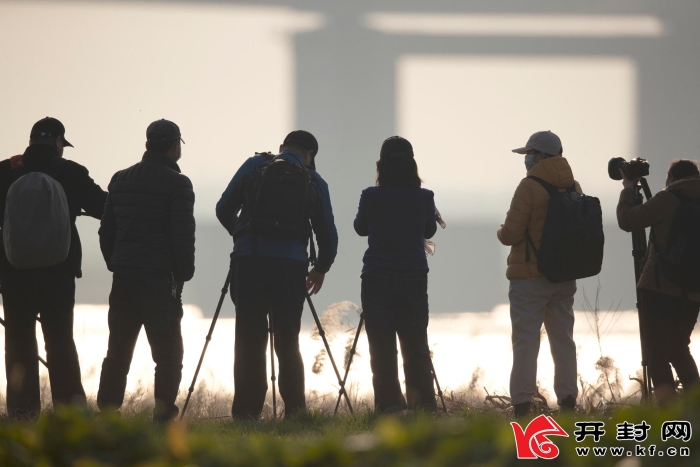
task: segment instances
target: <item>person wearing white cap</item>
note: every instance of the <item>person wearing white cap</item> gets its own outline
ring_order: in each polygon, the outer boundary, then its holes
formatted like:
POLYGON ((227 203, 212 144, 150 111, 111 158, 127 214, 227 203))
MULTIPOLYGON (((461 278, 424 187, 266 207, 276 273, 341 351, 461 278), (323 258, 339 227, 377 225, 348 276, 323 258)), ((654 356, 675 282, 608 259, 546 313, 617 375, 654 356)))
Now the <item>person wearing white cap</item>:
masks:
POLYGON ((547 332, 555 367, 554 388, 558 403, 565 410, 574 410, 578 393, 577 378, 576 347, 573 338, 574 317, 573 308, 576 281, 552 283, 538 270, 537 257, 530 250, 537 251, 540 247, 550 196, 547 189, 536 179, 544 181, 561 192, 574 187, 580 194, 581 188, 575 180, 570 166, 564 157, 562 144, 558 136, 550 131, 541 131, 532 135, 524 147, 512 151, 525 156, 525 165, 528 177, 521 180, 514 194, 505 222, 497 232, 498 239, 506 246, 511 246, 506 275, 510 281, 509 296, 512 327, 513 363, 510 381, 510 394, 515 416, 520 417, 527 415, 531 410, 532 398, 537 392, 537 362, 540 344, 540 334, 543 323, 547 332))

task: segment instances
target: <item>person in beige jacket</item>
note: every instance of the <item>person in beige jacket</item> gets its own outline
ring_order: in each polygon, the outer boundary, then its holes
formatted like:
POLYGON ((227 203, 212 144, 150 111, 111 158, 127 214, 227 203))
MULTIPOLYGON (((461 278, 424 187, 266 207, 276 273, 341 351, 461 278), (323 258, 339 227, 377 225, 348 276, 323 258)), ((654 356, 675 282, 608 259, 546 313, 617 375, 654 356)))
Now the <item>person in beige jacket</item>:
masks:
MULTIPOLYGON (((550 197, 545 188, 533 179, 524 178, 517 187, 504 223, 497 232, 498 239, 506 246, 511 246, 506 274, 510 281, 509 296, 512 327, 513 362, 510 381, 510 395, 515 417, 527 416, 531 409, 533 395, 537 393, 537 362, 540 344, 540 334, 543 323, 547 332, 555 367, 554 388, 558 404, 565 410, 574 410, 578 393, 576 348, 573 338, 574 317, 573 308, 576 280, 553 284, 538 271, 536 255, 527 247, 526 231, 539 250, 550 197)), ((532 134, 525 147, 513 150, 514 153, 525 154, 525 164, 528 176, 535 176, 563 191, 574 186, 579 193, 581 190, 563 153, 563 148, 559 137, 549 130, 532 134)))
POLYGON ((647 359, 648 369, 658 401, 663 404, 675 398, 676 388, 671 366, 675 368, 677 375, 686 391, 700 381, 697 365, 689 350, 690 336, 696 323, 700 307, 700 294, 684 290, 669 280, 657 269, 659 260, 658 248, 664 254, 667 250, 671 229, 680 201, 676 193, 695 201, 700 199, 700 173, 695 162, 681 159, 672 162, 667 173, 666 188, 641 205, 635 205, 635 181, 626 179, 623 172, 623 187, 617 208, 618 227, 627 232, 636 231, 651 227, 654 239, 650 241, 637 288, 641 291, 641 313, 647 348, 647 359))

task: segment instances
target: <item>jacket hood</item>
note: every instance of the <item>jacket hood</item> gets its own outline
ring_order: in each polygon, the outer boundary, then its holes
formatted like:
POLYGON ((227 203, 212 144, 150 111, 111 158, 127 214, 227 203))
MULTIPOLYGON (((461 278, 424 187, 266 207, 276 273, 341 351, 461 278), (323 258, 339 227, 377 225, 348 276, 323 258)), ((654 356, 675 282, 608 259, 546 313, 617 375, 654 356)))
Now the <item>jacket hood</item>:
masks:
POLYGON ((691 198, 700 198, 700 176, 694 176, 692 177, 682 178, 682 179, 675 181, 665 188, 668 191, 678 191, 687 196, 691 198))
POLYGON ((574 177, 570 166, 567 160, 562 156, 555 156, 540 161, 531 168, 527 173, 528 176, 534 176, 540 178, 549 183, 557 188, 570 188, 574 183, 574 177))

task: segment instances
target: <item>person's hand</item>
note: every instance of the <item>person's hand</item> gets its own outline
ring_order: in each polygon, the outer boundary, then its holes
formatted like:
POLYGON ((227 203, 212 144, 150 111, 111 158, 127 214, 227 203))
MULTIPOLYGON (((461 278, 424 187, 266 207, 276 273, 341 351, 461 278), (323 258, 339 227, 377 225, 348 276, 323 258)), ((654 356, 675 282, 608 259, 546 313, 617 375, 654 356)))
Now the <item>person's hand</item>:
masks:
POLYGON ((622 177, 622 183, 624 188, 630 188, 634 186, 636 182, 636 180, 629 180, 621 169, 619 169, 620 173, 622 177))
POLYGON ((314 268, 309 271, 306 282, 306 288, 309 295, 313 295, 317 293, 321 290, 324 280, 325 274, 319 272, 314 268))

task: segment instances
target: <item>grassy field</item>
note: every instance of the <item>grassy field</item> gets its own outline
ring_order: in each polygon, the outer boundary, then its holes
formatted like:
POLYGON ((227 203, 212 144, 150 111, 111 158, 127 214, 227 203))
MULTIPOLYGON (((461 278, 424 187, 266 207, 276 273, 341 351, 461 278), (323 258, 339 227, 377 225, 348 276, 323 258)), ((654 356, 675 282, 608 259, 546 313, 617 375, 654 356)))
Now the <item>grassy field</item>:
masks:
MULTIPOLYGON (((146 412, 129 417, 67 410, 50 411, 38 421, 30 423, 0 422, 0 466, 65 466, 86 467, 109 466, 350 466, 508 466, 528 462, 533 466, 543 462, 555 466, 700 466, 700 437, 692 438, 687 442, 676 440, 660 441, 662 422, 673 420, 686 420, 697 426, 700 421, 700 394, 695 394, 664 410, 651 406, 631 406, 601 413, 587 413, 566 416, 551 414, 570 437, 551 437, 560 455, 551 461, 522 461, 517 459, 514 436, 509 413, 495 408, 475 410, 467 408, 445 415, 432 416, 421 414, 381 417, 368 410, 355 416, 347 415, 335 417, 319 412, 303 414, 288 420, 234 421, 230 419, 192 420, 163 427, 151 425, 146 412), (653 444, 667 451, 669 447, 689 447, 690 456, 639 457, 579 456, 575 448, 621 446, 631 449, 637 444, 647 447, 653 444), (578 443, 574 435, 576 420, 605 421, 606 435, 596 444, 589 438, 578 443), (651 427, 646 441, 616 441, 616 424, 626 421, 635 425, 646 421, 651 427)), ((531 418, 521 422, 524 430, 531 418)))

